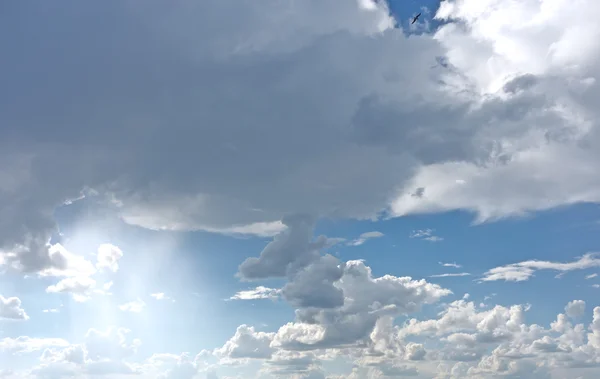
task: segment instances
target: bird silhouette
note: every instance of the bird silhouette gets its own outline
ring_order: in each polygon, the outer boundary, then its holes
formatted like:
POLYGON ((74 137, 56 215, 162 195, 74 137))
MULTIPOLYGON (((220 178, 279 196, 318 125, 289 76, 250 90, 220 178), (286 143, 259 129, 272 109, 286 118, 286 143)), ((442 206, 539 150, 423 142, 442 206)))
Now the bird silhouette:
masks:
POLYGON ((411 24, 413 24, 417 21, 421 14, 422 13, 420 13, 416 15, 412 20, 411 24))

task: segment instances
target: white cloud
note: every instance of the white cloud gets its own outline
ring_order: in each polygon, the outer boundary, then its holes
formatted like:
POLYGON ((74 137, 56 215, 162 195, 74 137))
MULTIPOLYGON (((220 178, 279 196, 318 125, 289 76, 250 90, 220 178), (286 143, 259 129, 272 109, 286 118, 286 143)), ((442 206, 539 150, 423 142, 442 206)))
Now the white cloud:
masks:
POLYGON ((54 308, 50 308, 52 309, 45 309, 44 308, 43 313, 59 313, 59 310, 54 308))
POLYGON ((50 347, 65 347, 69 345, 68 341, 60 338, 38 338, 23 336, 15 338, 4 338, 0 339, 0 351, 6 352, 23 353, 28 353, 38 351, 50 347))
POLYGON ((58 282, 57 284, 47 287, 46 292, 51 293, 70 293, 76 301, 81 302, 89 300, 91 294, 96 284, 95 280, 89 277, 81 276, 83 277, 71 277, 65 278, 58 282))
POLYGON ((587 280, 592 279, 598 276, 598 274, 596 273, 592 273, 594 274, 586 275, 585 278, 587 280))
POLYGON ((384 236, 384 234, 380 232, 376 231, 371 231, 373 232, 369 232, 363 233, 356 239, 348 242, 347 244, 351 246, 359 246, 363 244, 369 239, 376 238, 380 238, 384 236))
POLYGON ((575 270, 580 270, 595 267, 600 267, 600 259, 597 254, 593 254, 589 253, 584 255, 575 261, 567 263, 533 260, 497 267, 489 270, 483 275, 482 281, 495 281, 499 280, 512 281, 524 281, 530 279, 537 270, 549 270, 558 271, 564 273, 575 270))
POLYGON ((274 350, 270 347, 274 334, 274 333, 259 332, 255 331, 254 327, 245 325, 240 325, 237 329, 235 334, 220 348, 215 350, 214 352, 217 356, 237 360, 247 358, 258 358, 263 359, 270 358, 274 350))
MULTIPOLYGON (((82 256, 72 253, 59 243, 53 245, 49 245, 48 251, 49 257, 52 263, 46 268, 39 271, 39 274, 43 276, 86 276, 94 274, 96 271, 93 264, 82 256)), ((29 271, 25 266, 21 270, 29 271)), ((22 258, 20 258, 19 262, 23 263, 22 258)))
POLYGON ((121 328, 108 328, 105 332, 94 329, 88 330, 82 344, 71 344, 64 340, 60 340, 47 346, 40 357, 40 363, 29 371, 36 378, 89 377, 104 376, 113 377, 122 377, 113 375, 128 375, 141 373, 140 365, 130 363, 125 360, 135 354, 141 343, 138 339, 128 342, 128 330, 121 328))
POLYGON ((428 276, 431 278, 453 277, 460 277, 469 276, 472 274, 464 272, 462 273, 448 273, 432 275, 428 276))
POLYGON ((443 2, 436 17, 451 21, 437 31, 435 37, 447 50, 445 65, 468 77, 471 85, 466 90, 503 98, 506 109, 498 102, 493 111, 503 112, 506 129, 480 128, 478 132, 497 136, 494 151, 479 162, 439 162, 423 167, 405 188, 393 206, 395 215, 463 209, 477 213, 478 222, 579 202, 596 202, 600 199, 596 177, 589 177, 598 159, 594 146, 599 142, 596 131, 598 112, 592 105, 599 92, 594 78, 598 76, 598 45, 587 42, 599 32, 594 20, 600 12, 597 2, 583 0, 577 8, 567 1, 524 1, 520 2, 467 0, 456 2, 443 2), (586 9, 586 14, 576 26, 563 21, 578 9, 586 9), (425 188, 420 199, 409 196, 413 188, 425 188), (590 147, 582 147, 581 141, 586 141, 590 147), (528 118, 529 126, 521 127, 528 118), (457 177, 464 181, 460 184, 455 181, 457 177))
POLYGON ((443 238, 435 235, 433 234, 434 230, 432 229, 425 229, 421 230, 413 230, 409 236, 411 238, 417 238, 425 240, 432 242, 438 242, 443 241, 443 238))
POLYGON ((87 353, 90 359, 94 360, 109 359, 119 361, 134 355, 141 343, 137 338, 128 343, 128 336, 130 330, 123 328, 117 328, 111 327, 103 331, 91 328, 85 335, 85 345, 87 353))
POLYGON ((142 312, 146 305, 144 301, 138 298, 139 299, 120 305, 119 308, 122 311, 129 312, 138 313, 142 312))
MULTIPOLYGON (((271 237, 278 234, 287 228, 281 221, 275 221, 273 222, 257 222, 246 225, 234 226, 221 228, 201 227, 206 231, 219 233, 229 235, 253 235, 261 237, 271 237)), ((185 229, 194 229, 192 228, 188 227, 185 229)))
POLYGON ((97 260, 96 267, 101 270, 103 269, 107 269, 113 272, 117 271, 119 267, 118 262, 123 256, 123 253, 120 248, 114 245, 110 244, 103 244, 98 247, 97 256, 97 260))
POLYGON ((445 267, 461 268, 463 266, 459 264, 455 263, 449 263, 437 262, 441 265, 445 267))
POLYGON ((0 319, 21 320, 27 320, 30 318, 25 311, 21 306, 21 300, 16 297, 12 297, 6 298, 0 295, 0 319))
POLYGON ((578 318, 584 315, 586 303, 582 300, 574 300, 570 302, 569 302, 565 308, 565 314, 571 318, 578 318))
POLYGON ((172 299, 165 294, 166 293, 159 292, 158 293, 154 293, 150 295, 152 297, 157 300, 170 300, 172 299))
POLYGON ((269 288, 262 286, 255 287, 257 288, 237 292, 236 294, 229 298, 229 300, 245 300, 268 299, 275 299, 279 297, 281 290, 277 289, 269 288))

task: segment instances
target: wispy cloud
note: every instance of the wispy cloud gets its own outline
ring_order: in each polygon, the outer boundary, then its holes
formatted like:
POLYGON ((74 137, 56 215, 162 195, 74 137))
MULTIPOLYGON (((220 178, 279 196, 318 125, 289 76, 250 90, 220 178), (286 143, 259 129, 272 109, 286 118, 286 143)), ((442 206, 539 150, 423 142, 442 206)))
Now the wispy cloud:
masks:
POLYGON ((138 298, 137 300, 123 304, 123 305, 119 306, 119 309, 122 311, 137 313, 139 313, 144 309, 146 305, 142 300, 138 298))
POLYGON ((175 300, 161 292, 157 293, 154 293, 150 295, 150 296, 159 301, 164 300, 168 300, 174 302, 175 302, 175 300))
POLYGON ((545 261, 531 260, 494 268, 486 272, 480 281, 495 281, 499 280, 510 281, 525 281, 531 278, 537 270, 549 270, 558 271, 563 274, 570 271, 586 269, 594 267, 600 267, 600 259, 596 253, 590 253, 584 255, 575 261, 566 263, 545 261))
POLYGON ((462 273, 448 273, 433 275, 429 276, 430 278, 434 278, 453 277, 460 277, 469 276, 472 274, 464 272, 462 273))
POLYGON ((597 277, 598 275, 599 274, 596 273, 592 274, 585 276, 586 281, 587 280, 597 277))
POLYGON ((367 240, 375 238, 379 238, 384 236, 384 234, 378 231, 374 231, 370 232, 362 233, 358 238, 348 242, 347 245, 352 246, 359 246, 365 243, 367 240))
POLYGON ((461 268, 463 266, 454 262, 453 263, 449 263, 437 262, 441 265, 445 267, 461 268))
POLYGON ((258 287, 248 290, 238 292, 227 300, 246 300, 269 299, 274 299, 278 297, 281 291, 280 289, 274 289, 262 286, 258 286, 258 287))
POLYGON ((445 240, 441 237, 437 236, 433 234, 435 230, 436 229, 422 229, 418 230, 413 230, 409 236, 409 238, 417 238, 425 240, 432 242, 439 242, 445 240))

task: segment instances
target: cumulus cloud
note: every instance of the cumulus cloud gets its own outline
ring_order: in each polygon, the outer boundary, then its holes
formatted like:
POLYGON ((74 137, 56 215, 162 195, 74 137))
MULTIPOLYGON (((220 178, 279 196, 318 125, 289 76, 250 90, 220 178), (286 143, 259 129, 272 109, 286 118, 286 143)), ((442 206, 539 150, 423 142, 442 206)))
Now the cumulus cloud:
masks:
MULTIPOLYGON (((324 299, 319 293, 310 292, 293 299, 293 303, 300 307, 296 312, 297 321, 282 326, 274 337, 273 346, 291 350, 310 350, 348 344, 353 344, 367 337, 382 316, 406 314, 419 311, 423 305, 436 303, 440 298, 449 295, 451 291, 423 280, 415 280, 409 277, 397 277, 390 275, 379 277, 373 277, 370 268, 361 261, 349 261, 342 265, 342 275, 330 285, 339 295, 335 297, 331 296, 324 299)), ((315 266, 316 272, 322 272, 320 266, 315 266)), ((307 273, 311 273, 309 265, 307 273)))
MULTIPOLYGON (((572 325, 570 318, 583 312, 579 303, 572 303, 549 328, 524 322, 526 306, 497 306, 483 311, 464 299, 447 305, 437 317, 394 325, 397 316, 412 314, 452 292, 419 278, 374 274, 364 261, 343 261, 325 253, 333 241, 312 235, 318 217, 370 219, 461 209, 472 211, 478 223, 567 204, 600 201, 598 110, 599 3, 595 0, 557 1, 460 0, 442 2, 435 19, 445 23, 433 33, 407 37, 395 24, 384 1, 309 0, 297 2, 212 0, 171 4, 150 0, 140 5, 117 1, 107 13, 100 2, 71 2, 68 7, 11 6, 0 28, 2 36, 20 36, 19 45, 27 49, 8 49, 0 75, 6 100, 0 104, 0 156, 0 264, 27 273, 63 277, 50 292, 87 292, 84 281, 97 269, 116 271, 118 258, 110 252, 96 266, 50 242, 57 231, 55 208, 80 200, 130 224, 157 230, 195 230, 276 237, 260 254, 241 263, 238 276, 246 280, 286 278, 280 295, 296 308, 296 318, 273 333, 258 332, 245 325, 219 351, 224 360, 269 359, 271 367, 285 361, 300 377, 321 378, 325 375, 313 359, 316 354, 359 357, 361 363, 346 376, 352 379, 421 374, 413 363, 428 359, 449 364, 439 367, 439 378, 525 377, 546 379, 552 369, 595 368, 600 360, 600 308, 594 308, 590 326, 572 325), (434 336, 438 348, 406 340, 434 336), (33 24, 45 33, 30 33, 33 24)), ((137 342, 125 342, 126 330, 88 332, 85 345, 87 368, 77 367, 81 349, 47 353, 36 374, 75 376, 136 372, 123 360, 137 351, 137 342)), ((588 255, 572 263, 526 261, 489 270, 483 280, 527 280, 538 270, 570 271, 598 266, 596 256, 588 255)), ((44 341, 2 339, 0 345, 44 347, 44 341)), ((180 357, 171 377, 192 375, 188 360, 180 357)), ((419 238, 440 239, 427 230, 415 232, 419 238)))
POLYGON ((82 302, 89 300, 92 291, 96 284, 95 280, 89 277, 71 277, 63 279, 56 284, 51 286, 47 287, 46 292, 51 293, 71 293, 75 301, 82 302))
POLYGON ((218 356, 235 360, 247 358, 258 358, 265 359, 270 358, 274 351, 270 346, 273 339, 274 333, 259 332, 255 331, 254 327, 245 325, 240 325, 237 329, 235 334, 220 348, 215 350, 214 353, 218 356))
MULTIPOLYGON (((598 143, 597 123, 598 113, 591 105, 598 95, 597 74, 598 47, 584 41, 599 33, 592 21, 600 11, 596 2, 581 3, 589 13, 575 29, 563 24, 564 17, 576 10, 567 2, 512 2, 467 0, 443 2, 435 18, 449 22, 435 32, 435 37, 448 51, 444 64, 469 78, 474 91, 501 97, 505 105, 512 103, 510 109, 492 101, 478 109, 490 107, 504 114, 506 129, 498 130, 495 151, 479 162, 438 162, 421 168, 405 187, 403 193, 393 205, 394 215, 463 209, 475 212, 479 222, 577 202, 598 202, 597 182, 588 175, 598 157, 593 147, 598 143), (417 198, 410 195, 415 188, 423 188, 423 196, 417 198), (522 129, 517 125, 528 119, 530 126, 522 129), (554 37, 546 38, 551 29, 554 37)), ((496 131, 488 130, 488 136, 496 131)))
POLYGON ((283 277, 301 268, 317 258, 321 249, 327 246, 327 238, 323 236, 316 239, 316 241, 311 241, 314 225, 314 218, 304 215, 287 216, 283 221, 287 228, 275 237, 263 250, 258 258, 252 257, 245 260, 239 267, 239 274, 242 279, 261 279, 271 277, 283 277))
POLYGON ((322 254, 322 250, 327 247, 327 237, 321 235, 314 243, 312 233, 312 219, 301 217, 288 222, 289 227, 277 236, 267 245, 258 258, 248 258, 240 267, 241 277, 250 264, 254 273, 260 272, 262 278, 286 276, 287 282, 281 290, 282 297, 296 308, 296 320, 281 327, 273 339, 271 346, 296 351, 320 349, 342 344, 354 344, 367 337, 382 316, 406 314, 419 311, 423 305, 435 303, 453 292, 423 279, 417 280, 410 277, 398 277, 390 275, 379 277, 373 277, 370 267, 360 260, 344 262, 329 254, 322 254))
POLYGON ((90 329, 86 334, 82 344, 72 344, 64 340, 53 341, 53 343, 45 343, 46 347, 39 359, 40 363, 28 372, 38 378, 50 378, 100 376, 141 374, 140 366, 128 362, 124 359, 132 356, 140 345, 140 341, 135 339, 130 343, 127 336, 129 330, 121 328, 109 328, 105 331, 90 329))
POLYGON ((596 253, 588 253, 574 261, 566 263, 535 260, 531 260, 494 268, 487 271, 481 279, 483 281, 495 281, 499 280, 510 281, 516 281, 516 282, 529 280, 538 270, 547 270, 558 271, 564 273, 576 270, 581 270, 596 267, 600 267, 600 259, 596 253))
POLYGON ((506 7, 502 2, 444 2, 435 18, 448 22, 433 33, 407 37, 392 18, 384 2, 331 1, 244 3, 211 0, 197 4, 178 4, 166 9, 160 1, 146 1, 140 9, 125 2, 109 13, 95 12, 102 4, 74 4, 68 9, 11 8, 14 18, 62 20, 40 37, 60 51, 67 48, 80 69, 70 70, 57 55, 50 55, 17 23, 2 26, 5 35, 24 35, 23 44, 33 48, 8 54, 2 76, 5 90, 12 93, 45 80, 44 89, 13 99, 1 107, 2 124, 19 126, 2 129, 2 161, 12 163, 1 166, 3 230, 0 239, 3 261, 33 271, 54 267, 48 243, 56 228, 52 211, 62 204, 94 198, 126 222, 154 229, 219 231, 273 236, 284 229, 283 215, 303 212, 318 216, 373 218, 391 208, 390 216, 454 209, 474 210, 482 220, 583 201, 598 201, 595 107, 598 46, 583 34, 595 35, 598 6, 593 0, 582 0, 576 29, 563 21, 573 8, 565 2, 548 9, 542 2, 523 2, 506 7), (44 68, 31 75, 14 68, 24 61, 41 63, 44 68), (78 27, 77 21, 96 24, 94 44, 84 43, 92 32, 78 27), (101 14, 102 19, 73 20, 69 13, 101 14), (80 37, 58 38, 62 30, 77 30, 80 37), (110 57, 111 70, 93 56, 110 57), (59 104, 72 104, 72 111, 58 112, 59 104), (485 13, 478 11, 488 6, 502 10, 485 13), (215 22, 227 18, 230 25, 215 22))
POLYGON ((581 300, 574 300, 570 302, 569 302, 565 308, 565 311, 566 315, 572 318, 578 318, 582 316, 585 312, 585 305, 586 305, 585 301, 581 300))
POLYGON ((130 342, 128 336, 131 331, 125 328, 120 328, 110 327, 105 330, 89 329, 85 336, 85 346, 89 357, 94 360, 105 359, 111 359, 120 360, 128 357, 134 354, 142 342, 138 339, 134 339, 130 342))
POLYGON ((6 298, 0 295, 0 319, 21 320, 27 320, 30 318, 25 311, 21 306, 21 300, 16 297, 12 297, 6 298))
POLYGON ((21 337, 13 338, 7 337, 0 339, 0 351, 18 353, 28 353, 38 351, 50 347, 65 347, 69 345, 69 342, 61 338, 37 338, 25 336, 19 336, 21 337))

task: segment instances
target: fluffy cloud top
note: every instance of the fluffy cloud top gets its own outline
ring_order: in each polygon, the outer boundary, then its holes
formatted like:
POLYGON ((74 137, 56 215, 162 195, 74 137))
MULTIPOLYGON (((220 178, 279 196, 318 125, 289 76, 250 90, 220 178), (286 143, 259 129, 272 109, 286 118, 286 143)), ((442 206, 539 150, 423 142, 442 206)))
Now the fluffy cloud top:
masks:
POLYGON ((25 320, 29 319, 29 317, 25 311, 21 306, 21 300, 16 297, 12 297, 6 298, 0 295, 0 319, 25 320))
POLYGON ((71 293, 76 301, 82 302, 88 300, 91 293, 96 284, 96 281, 89 277, 82 276, 78 277, 74 277, 66 278, 54 285, 49 286, 46 290, 46 292, 53 293, 71 293))

